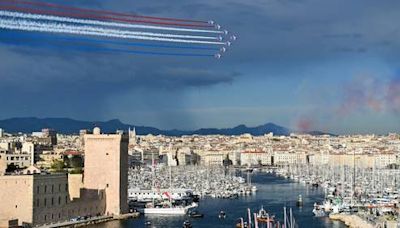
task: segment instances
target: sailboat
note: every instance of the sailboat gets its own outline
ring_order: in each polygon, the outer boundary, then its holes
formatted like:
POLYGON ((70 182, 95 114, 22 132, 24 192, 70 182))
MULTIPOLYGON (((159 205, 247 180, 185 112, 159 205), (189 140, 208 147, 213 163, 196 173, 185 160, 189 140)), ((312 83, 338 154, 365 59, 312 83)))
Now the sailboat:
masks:
MULTIPOLYGON (((164 192, 163 195, 166 195, 169 199, 167 203, 161 204, 156 204, 154 200, 154 198, 152 203, 148 203, 145 208, 142 209, 144 214, 149 215, 186 215, 190 209, 196 208, 198 206, 197 203, 193 202, 189 205, 173 205, 172 200, 172 198, 168 192, 164 192)), ((172 177, 171 166, 170 168, 170 190, 172 186, 172 177)), ((153 166, 153 179, 154 177, 154 164, 153 166)), ((153 186, 153 191, 154 189, 154 184, 153 186)))

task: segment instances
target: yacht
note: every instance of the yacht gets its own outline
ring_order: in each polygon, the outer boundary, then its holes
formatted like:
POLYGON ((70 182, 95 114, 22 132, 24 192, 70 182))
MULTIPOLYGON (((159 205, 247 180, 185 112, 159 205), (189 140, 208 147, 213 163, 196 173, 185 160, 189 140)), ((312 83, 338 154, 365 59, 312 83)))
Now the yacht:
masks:
POLYGON ((197 207, 198 206, 197 204, 193 202, 191 205, 183 206, 171 206, 173 205, 166 206, 158 205, 154 205, 151 203, 147 204, 145 208, 141 208, 137 210, 147 215, 151 214, 162 215, 185 215, 192 209, 197 207))

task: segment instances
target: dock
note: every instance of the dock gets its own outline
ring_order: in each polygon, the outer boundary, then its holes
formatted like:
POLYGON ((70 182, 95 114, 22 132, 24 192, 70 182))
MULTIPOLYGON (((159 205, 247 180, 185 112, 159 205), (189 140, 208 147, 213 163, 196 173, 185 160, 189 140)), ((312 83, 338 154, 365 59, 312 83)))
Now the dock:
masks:
POLYGON ((67 221, 51 224, 47 224, 39 226, 36 227, 40 228, 52 228, 73 227, 81 227, 91 225, 98 224, 115 220, 123 220, 132 218, 136 218, 140 216, 140 213, 136 212, 135 213, 131 213, 115 216, 110 215, 108 216, 102 216, 94 217, 82 220, 72 221, 67 221))

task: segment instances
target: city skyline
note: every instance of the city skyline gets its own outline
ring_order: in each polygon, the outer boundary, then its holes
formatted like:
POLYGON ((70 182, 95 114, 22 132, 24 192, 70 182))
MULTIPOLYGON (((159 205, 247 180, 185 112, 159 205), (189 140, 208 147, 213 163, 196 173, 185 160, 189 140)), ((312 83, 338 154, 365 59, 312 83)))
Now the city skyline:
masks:
POLYGON ((400 34, 395 22, 400 17, 396 11, 397 1, 354 1, 350 2, 306 1, 253 1, 244 3, 239 1, 192 1, 188 3, 169 3, 139 1, 132 4, 128 1, 94 1, 88 2, 76 1, 75 6, 161 16, 201 19, 212 18, 237 35, 238 39, 228 54, 219 60, 213 59, 172 57, 152 57, 122 54, 108 54, 67 51, 62 47, 54 49, 43 49, 1 40, 0 55, 2 59, 0 63, 0 100, 3 105, 0 119, 25 116, 46 117, 66 117, 82 120, 107 120, 117 118, 123 122, 160 128, 190 130, 209 127, 223 128, 244 124, 254 126, 270 122, 293 129, 304 130, 318 130, 337 134, 398 132, 400 128, 400 67, 397 62, 400 34))

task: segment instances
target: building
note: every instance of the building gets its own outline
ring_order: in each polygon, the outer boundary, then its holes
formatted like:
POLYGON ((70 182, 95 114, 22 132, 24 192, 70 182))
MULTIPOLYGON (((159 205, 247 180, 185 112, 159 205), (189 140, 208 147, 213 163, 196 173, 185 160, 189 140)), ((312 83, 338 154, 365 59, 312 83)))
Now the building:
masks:
POLYGON ((31 164, 31 155, 29 154, 23 154, 11 153, 4 151, 0 151, 0 159, 4 160, 6 164, 6 166, 13 165, 18 168, 22 168, 29 167, 31 164))
POLYGON ((0 212, 0 227, 29 226, 44 225, 68 220, 81 216, 116 215, 128 212, 127 198, 128 148, 128 136, 123 134, 106 135, 100 133, 100 129, 95 127, 94 134, 85 134, 85 175, 64 173, 52 174, 46 173, 34 166, 29 167, 19 174, 10 175, 4 174, 6 160, 0 159, 0 183, 0 197, 1 201, 0 212))
POLYGON ((0 157, 0 176, 5 174, 7 167, 6 160, 5 162, 4 158, 0 157))
POLYGON ((0 138, 4 137, 4 131, 1 127, 0 130, 0 138))
POLYGON ((97 189, 104 190, 106 195, 106 213, 118 215, 128 212, 127 198, 128 166, 128 147, 129 139, 128 135, 122 134, 116 134, 112 135, 106 134, 101 134, 100 128, 96 127, 93 132, 93 134, 88 134, 84 135, 85 147, 85 162, 84 187, 88 189, 97 189))
POLYGON ((132 131, 130 127, 128 131, 129 139, 129 144, 132 145, 136 145, 137 141, 137 137, 136 132, 135 126, 132 131))
POLYGON ((208 151, 201 155, 201 163, 202 165, 211 166, 219 166, 223 165, 223 160, 227 157, 225 156, 227 155, 220 151, 208 151))
POLYGON ((79 185, 69 182, 70 178, 67 174, 49 174, 43 173, 35 167, 31 166, 20 175, 10 175, 0 176, 0 196, 2 200, 0 210, 0 227, 6 227, 21 226, 25 225, 30 226, 41 225, 68 220, 75 217, 86 215, 94 216, 100 214, 104 214, 105 208, 105 203, 104 192, 96 190, 79 189, 79 185), (80 198, 72 198, 70 194, 70 188, 80 190, 80 198))
POLYGON ((258 150, 254 150, 256 151, 244 151, 240 153, 240 157, 241 165, 271 165, 272 163, 272 158, 271 154, 258 150))
POLYGON ((273 157, 272 160, 274 165, 296 164, 306 164, 307 160, 307 157, 305 153, 301 153, 283 152, 275 152, 273 157))
POLYGON ((43 138, 47 138, 48 139, 50 144, 53 145, 57 145, 57 133, 54 129, 44 128, 46 129, 42 129, 42 136, 43 138))

